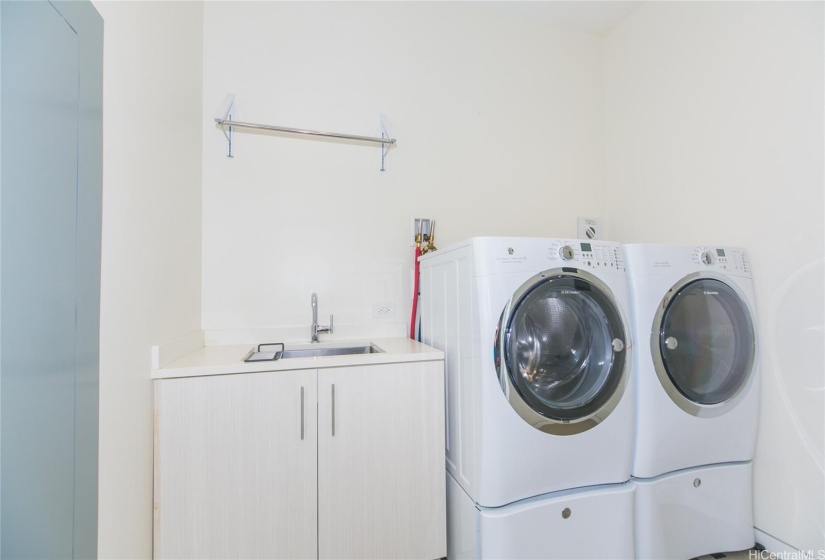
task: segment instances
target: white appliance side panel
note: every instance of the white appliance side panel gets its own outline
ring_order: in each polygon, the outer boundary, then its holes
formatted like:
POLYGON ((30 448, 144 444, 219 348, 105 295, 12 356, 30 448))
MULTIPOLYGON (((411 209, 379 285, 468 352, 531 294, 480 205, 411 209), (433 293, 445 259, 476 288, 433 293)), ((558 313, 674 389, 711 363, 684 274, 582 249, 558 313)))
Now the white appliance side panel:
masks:
POLYGON ((447 482, 447 559, 452 560, 475 560, 478 556, 478 536, 479 522, 478 517, 479 513, 473 501, 450 474, 446 474, 447 482))
POLYGON ((480 558, 494 560, 547 559, 615 559, 626 560, 634 557, 633 485, 628 483, 611 488, 607 487, 586 491, 563 492, 551 497, 539 498, 501 508, 480 510, 480 558))
MULTIPOLYGON (((731 411, 716 417, 699 418, 685 412, 674 403, 664 390, 653 365, 651 342, 653 320, 657 307, 666 293, 680 277, 643 278, 631 276, 631 314, 636 352, 634 358, 637 409, 635 445, 632 472, 635 477, 650 478, 681 469, 719 463, 752 460, 755 448, 758 417, 760 385, 758 355, 755 359, 751 383, 744 398, 731 411)), ((749 300, 753 296, 752 285, 747 279, 732 279, 749 300)), ((755 315, 751 300, 751 312, 755 315)), ((629 267, 634 262, 629 258, 629 267)))
POLYGON ((473 379, 474 374, 471 317, 473 312, 472 287, 472 255, 470 246, 462 245, 443 255, 439 254, 421 262, 421 309, 422 341, 445 352, 446 452, 446 469, 470 493, 475 476, 475 439, 474 432, 479 421, 476 417, 476 403, 473 379))
POLYGON ((752 463, 738 464, 693 469, 665 476, 650 481, 634 480, 636 487, 635 502, 637 558, 655 560, 694 558, 719 552, 745 550, 755 545, 752 506, 752 463))

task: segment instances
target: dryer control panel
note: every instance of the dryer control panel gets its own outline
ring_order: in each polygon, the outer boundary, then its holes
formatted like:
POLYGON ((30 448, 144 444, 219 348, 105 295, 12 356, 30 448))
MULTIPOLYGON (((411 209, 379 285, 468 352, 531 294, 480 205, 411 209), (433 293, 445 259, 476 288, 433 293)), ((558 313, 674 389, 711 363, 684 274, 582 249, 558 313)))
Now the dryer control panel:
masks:
POLYGON ((720 247, 702 247, 695 247, 692 256, 692 261, 703 269, 720 271, 730 273, 740 273, 746 275, 750 275, 750 264, 746 253, 742 248, 720 247))
POLYGON ((554 262, 556 266, 566 266, 601 272, 608 272, 612 271, 625 272, 625 267, 622 249, 617 243, 573 239, 571 240, 555 240, 549 244, 547 251, 547 260, 554 262))

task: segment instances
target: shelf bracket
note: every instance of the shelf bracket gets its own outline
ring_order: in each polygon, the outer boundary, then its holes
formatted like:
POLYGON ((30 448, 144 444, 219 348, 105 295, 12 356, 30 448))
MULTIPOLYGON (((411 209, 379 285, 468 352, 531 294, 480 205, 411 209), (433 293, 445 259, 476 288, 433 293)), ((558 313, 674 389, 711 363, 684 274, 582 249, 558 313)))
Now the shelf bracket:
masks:
MULTIPOLYGON (((220 113, 222 116, 222 120, 231 122, 233 119, 233 115, 238 113, 234 94, 228 94, 223 103, 220 113)), ((220 126, 221 130, 227 140, 227 158, 233 158, 233 127, 231 126, 220 126)), ((217 117, 215 120, 218 121, 217 117)))
MULTIPOLYGON (((385 171, 385 159, 387 155, 395 140, 392 140, 391 143, 383 143, 379 146, 381 155, 380 164, 380 170, 381 172, 385 171)), ((379 119, 379 123, 380 135, 381 139, 390 138, 390 136, 387 130, 383 119, 379 119)))

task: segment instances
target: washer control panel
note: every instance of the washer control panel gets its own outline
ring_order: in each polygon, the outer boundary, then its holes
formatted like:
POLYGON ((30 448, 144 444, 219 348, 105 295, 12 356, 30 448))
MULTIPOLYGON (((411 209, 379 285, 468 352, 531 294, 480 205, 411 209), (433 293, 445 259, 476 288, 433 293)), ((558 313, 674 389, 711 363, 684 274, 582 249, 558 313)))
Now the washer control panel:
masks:
POLYGON ((738 272, 746 274, 750 274, 750 264, 746 253, 743 249, 726 247, 696 247, 693 252, 693 262, 705 269, 714 270, 719 270, 725 272, 738 272))
POLYGON ((625 266, 621 246, 616 243, 599 241, 569 240, 557 240, 550 244, 547 250, 547 260, 555 261, 557 266, 568 266, 606 272, 611 271, 625 272, 625 266))

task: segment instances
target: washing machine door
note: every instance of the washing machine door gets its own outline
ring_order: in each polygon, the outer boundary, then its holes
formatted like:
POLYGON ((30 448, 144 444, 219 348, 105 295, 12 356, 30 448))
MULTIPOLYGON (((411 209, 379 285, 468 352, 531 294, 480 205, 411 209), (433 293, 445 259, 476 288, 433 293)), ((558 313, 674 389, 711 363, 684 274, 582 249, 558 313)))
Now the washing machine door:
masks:
POLYGON ((494 358, 500 384, 509 403, 522 418, 537 429, 556 435, 572 435, 594 428, 613 411, 623 395, 629 373, 626 323, 611 290, 600 280, 591 274, 574 268, 545 271, 528 280, 516 292, 505 307, 497 328, 494 358))
POLYGON ((652 330, 651 349, 656 372, 662 386, 673 401, 686 412, 699 417, 718 416, 733 407, 744 395, 753 378, 756 341, 752 316, 743 294, 726 277, 709 273, 694 273, 680 280, 664 297, 655 316, 652 330))

